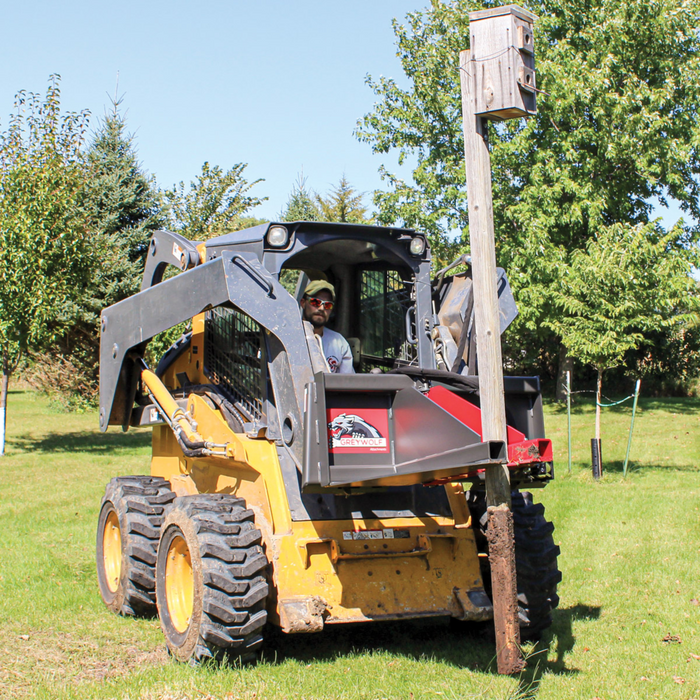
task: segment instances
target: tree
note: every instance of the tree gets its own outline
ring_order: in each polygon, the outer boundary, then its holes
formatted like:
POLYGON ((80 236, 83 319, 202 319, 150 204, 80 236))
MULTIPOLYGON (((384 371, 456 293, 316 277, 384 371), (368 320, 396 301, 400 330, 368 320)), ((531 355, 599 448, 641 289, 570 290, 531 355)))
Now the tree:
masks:
POLYGON ((596 439, 600 439, 600 409, 603 375, 605 371, 622 363, 627 352, 638 348, 644 339, 644 333, 682 326, 700 307, 696 285, 688 273, 688 251, 678 243, 677 231, 664 232, 658 224, 632 225, 615 223, 587 242, 586 249, 575 250, 561 275, 561 282, 552 294, 556 314, 544 323, 558 334, 571 356, 594 367, 597 373, 596 394, 596 439))
POLYGON ((284 211, 280 213, 280 221, 284 222, 301 221, 320 221, 322 216, 318 206, 318 195, 314 192, 306 188, 306 179, 302 173, 297 176, 297 181, 294 183, 284 211))
POLYGON ((645 395, 684 396, 690 387, 697 383, 700 372, 700 327, 691 323, 658 329, 644 333, 644 338, 640 345, 625 356, 624 365, 632 368, 633 376, 644 380, 645 395))
POLYGON ((17 94, 7 130, 0 135, 0 249, 3 253, 3 263, 0 267, 0 350, 2 362, 2 385, 0 391, 0 454, 4 454, 5 414, 9 379, 22 353, 42 348, 59 336, 74 317, 79 297, 88 279, 91 253, 85 223, 79 208, 80 198, 86 184, 81 150, 87 126, 88 112, 60 114, 60 77, 52 75, 44 99, 37 94, 21 91, 17 94))
MULTIPOLYGON (((187 189, 183 181, 164 193, 166 203, 165 212, 169 229, 180 233, 191 240, 203 241, 222 234, 255 225, 262 222, 248 214, 250 210, 267 200, 267 196, 259 199, 248 194, 251 189, 263 179, 247 182, 243 174, 247 164, 239 163, 226 171, 205 161, 200 175, 191 182, 187 189)), ((146 359, 151 363, 156 363, 161 356, 187 329, 189 323, 182 323, 159 334, 149 343, 146 359)), ((176 273, 172 268, 166 271, 166 276, 176 273)))
POLYGON ((354 223, 371 223, 371 218, 367 216, 367 210, 363 203, 363 194, 356 191, 350 184, 344 174, 338 183, 325 198, 317 194, 316 199, 322 220, 331 222, 354 223))
POLYGON ((249 183, 243 174, 247 164, 239 163, 227 171, 223 171, 219 166, 211 166, 206 161, 202 167, 202 172, 186 189, 183 181, 166 192, 168 223, 171 228, 194 240, 205 240, 239 228, 244 215, 267 199, 255 197, 248 194, 252 187, 263 181, 259 179, 249 183))
MULTIPOLYGON (((527 7, 540 16, 535 33, 538 94, 538 115, 490 126, 495 225, 499 263, 506 268, 521 313, 507 333, 516 338, 529 335, 541 346, 560 340, 547 323, 558 313, 554 297, 574 256, 614 224, 648 224, 654 197, 665 203, 670 197, 695 219, 700 218, 698 112, 700 105, 700 37, 697 32, 698 0, 545 0, 536 0, 527 7)), ((389 78, 367 81, 379 98, 376 108, 358 123, 357 135, 378 153, 397 151, 400 163, 415 157, 412 183, 381 169, 390 189, 374 194, 380 223, 402 223, 428 232, 440 263, 467 248, 468 223, 464 177, 458 54, 469 45, 468 12, 497 4, 462 0, 446 3, 433 0, 429 10, 408 14, 406 26, 394 22, 398 53, 410 85, 406 90, 389 78)), ((689 251, 697 238, 698 230, 675 227, 676 243, 689 251)))
POLYGON ((87 159, 90 177, 83 206, 90 223, 94 243, 101 253, 100 264, 95 268, 92 283, 98 317, 103 307, 117 302, 139 291, 146 254, 152 232, 164 224, 155 180, 146 176, 139 163, 133 135, 127 133, 125 119, 119 111, 120 100, 115 99, 112 104, 112 111, 103 119, 87 153, 87 159))
POLYGON ((364 195, 355 190, 344 175, 340 179, 338 184, 325 196, 319 194, 307 187, 307 180, 301 172, 294 183, 285 208, 280 214, 280 221, 320 221, 350 223, 369 223, 373 220, 367 216, 367 210, 363 203, 364 195))
POLYGON ((100 123, 86 153, 87 183, 81 198, 81 208, 87 222, 93 254, 89 281, 78 304, 78 312, 68 330, 43 353, 35 354, 29 376, 33 384, 75 410, 85 404, 90 405, 97 401, 99 369, 99 320, 102 309, 137 292, 140 287, 145 258, 151 233, 162 225, 159 197, 154 181, 144 174, 138 161, 133 136, 127 133, 125 119, 119 110, 120 100, 114 99, 111 110, 100 123))

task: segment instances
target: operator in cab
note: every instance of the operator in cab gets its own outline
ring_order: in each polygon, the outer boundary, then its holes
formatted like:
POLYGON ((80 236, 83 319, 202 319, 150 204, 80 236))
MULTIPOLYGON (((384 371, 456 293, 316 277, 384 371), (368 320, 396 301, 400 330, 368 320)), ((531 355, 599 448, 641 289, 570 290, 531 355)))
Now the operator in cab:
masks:
POLYGON ((340 334, 326 327, 335 302, 335 290, 332 284, 324 280, 314 280, 307 285, 300 303, 303 319, 311 324, 315 335, 320 342, 323 354, 330 372, 337 373, 354 373, 352 353, 348 341, 340 334))

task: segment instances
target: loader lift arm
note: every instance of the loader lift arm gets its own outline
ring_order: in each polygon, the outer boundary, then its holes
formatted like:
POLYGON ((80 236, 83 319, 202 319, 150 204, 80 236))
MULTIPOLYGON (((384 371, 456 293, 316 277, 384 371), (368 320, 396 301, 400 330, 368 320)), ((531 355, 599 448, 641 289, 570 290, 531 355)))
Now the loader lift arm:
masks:
MULTIPOLYGON (((209 309, 226 304, 239 308, 266 330, 271 353, 270 376, 277 403, 278 424, 286 420, 291 427, 293 436, 299 434, 302 425, 301 410, 297 397, 303 396, 305 384, 313 380, 310 358, 296 302, 253 255, 224 251, 221 256, 149 288, 105 310, 101 317, 100 429, 104 432, 109 425, 121 425, 125 430, 129 426, 141 370, 130 354, 141 355, 151 337, 209 309)), ((289 446, 298 464, 302 462, 302 440, 291 439, 289 446)), ((268 427, 271 437, 281 436, 282 428, 271 421, 268 427)))
POLYGON ((161 282, 164 272, 168 265, 173 265, 184 271, 192 268, 200 263, 200 255, 197 248, 199 244, 188 239, 177 233, 164 230, 159 230, 154 232, 149 245, 142 282, 141 292, 161 282))

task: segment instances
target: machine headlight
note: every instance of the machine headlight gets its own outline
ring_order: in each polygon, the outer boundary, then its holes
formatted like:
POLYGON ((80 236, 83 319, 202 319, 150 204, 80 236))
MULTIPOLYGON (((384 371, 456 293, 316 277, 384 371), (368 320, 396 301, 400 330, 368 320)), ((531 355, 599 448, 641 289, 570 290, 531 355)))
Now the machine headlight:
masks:
POLYGON ((417 236, 412 239, 409 245, 409 250, 411 254, 415 256, 419 256, 423 254, 426 247, 426 243, 424 237, 417 236))
POLYGON ((272 226, 267 233, 267 242, 271 247, 282 248, 286 246, 289 240, 289 233, 285 226, 272 226))

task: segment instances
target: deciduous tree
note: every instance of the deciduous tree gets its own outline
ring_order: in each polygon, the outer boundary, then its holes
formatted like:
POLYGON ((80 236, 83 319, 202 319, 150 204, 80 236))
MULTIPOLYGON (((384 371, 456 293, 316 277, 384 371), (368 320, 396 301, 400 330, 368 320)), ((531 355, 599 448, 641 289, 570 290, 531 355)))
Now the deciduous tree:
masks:
POLYGON ((688 251, 679 241, 678 231, 664 232, 657 223, 632 225, 617 223, 604 229, 588 241, 585 248, 574 250, 559 274, 559 285, 551 292, 555 313, 544 323, 556 332, 572 357, 595 368, 597 375, 596 439, 600 439, 600 409, 604 371, 622 363, 627 352, 637 348, 644 339, 644 333, 680 327, 700 308, 696 284, 688 273, 688 251))
POLYGON ((83 291, 74 320, 65 333, 44 352, 35 356, 29 376, 33 384, 73 409, 96 402, 98 390, 100 336, 98 327, 101 310, 137 292, 140 287, 146 253, 152 231, 162 226, 159 194, 153 178, 148 178, 139 163, 133 136, 127 133, 125 120, 119 109, 120 101, 115 98, 111 109, 101 122, 86 152, 87 184, 81 196, 81 208, 87 224, 93 256, 89 282, 83 291))
MULTIPOLYGON (((201 173, 186 187, 183 181, 169 190, 165 191, 167 228, 180 233, 191 240, 200 241, 253 225, 261 222, 248 214, 250 210, 265 201, 268 197, 254 197, 249 194, 251 188, 264 180, 247 181, 243 174, 248 164, 240 163, 225 171, 220 167, 204 162, 201 173)), ((149 344, 146 358, 149 363, 156 363, 168 347, 186 331, 188 324, 183 323, 156 336, 149 344)), ((171 268, 165 275, 173 273, 175 269, 171 268)))
POLYGON ((261 179, 249 183, 243 175, 248 164, 238 163, 225 172, 221 167, 204 162, 201 173, 186 187, 183 181, 164 193, 168 206, 167 214, 169 227, 193 240, 204 240, 240 228, 241 220, 252 209, 268 199, 251 196, 249 192, 261 179))
MULTIPOLYGON (((539 104, 537 116, 490 126, 490 134, 498 263, 507 269, 521 314, 508 332, 517 339, 528 334, 540 345, 559 340, 549 324, 560 310, 555 295, 564 288, 566 272, 590 242, 605 237, 613 224, 643 225, 651 221, 653 202, 674 199, 691 218, 700 219, 700 164, 698 118, 700 103, 700 36, 697 31, 700 4, 694 0, 536 0, 527 6, 540 17, 534 29, 539 104)), ((358 123, 357 136, 380 154, 397 153, 399 162, 416 161, 411 182, 382 169, 389 190, 375 193, 379 222, 413 226, 429 233, 439 261, 466 249, 468 229, 458 67, 459 52, 469 46, 469 11, 497 5, 493 2, 432 0, 428 10, 408 14, 405 25, 395 21, 398 52, 409 85, 405 88, 391 78, 367 79, 379 99, 375 109, 358 123)), ((681 226, 672 229, 679 249, 691 250, 698 231, 681 226)))
POLYGON ((75 315, 78 302, 89 276, 91 252, 86 225, 79 206, 85 185, 84 166, 81 151, 87 125, 87 112, 61 114, 59 76, 53 75, 45 97, 22 91, 17 94, 8 127, 0 136, 0 249, 3 261, 0 267, 0 349, 2 365, 2 385, 0 395, 0 454, 4 453, 5 417, 8 382, 20 354, 43 347, 60 336, 75 315))

